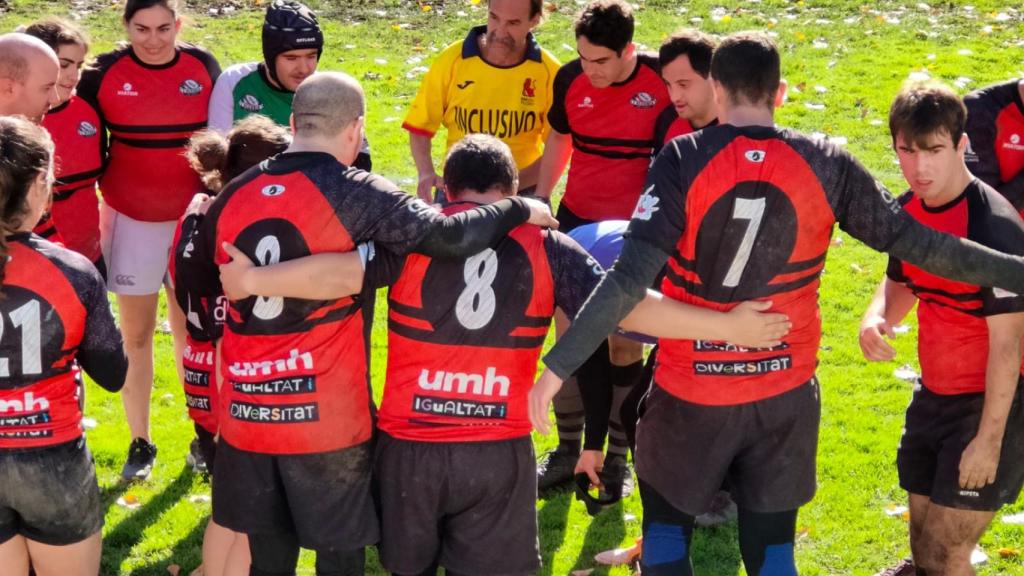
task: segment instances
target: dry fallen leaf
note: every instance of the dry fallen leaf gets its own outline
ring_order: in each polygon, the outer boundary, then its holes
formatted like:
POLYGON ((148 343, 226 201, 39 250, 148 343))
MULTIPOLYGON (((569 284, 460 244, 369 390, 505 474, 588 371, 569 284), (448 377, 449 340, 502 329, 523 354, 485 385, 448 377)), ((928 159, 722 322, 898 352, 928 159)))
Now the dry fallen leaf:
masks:
POLYGON ((1001 558, 1005 558, 1016 557, 1020 555, 1020 553, 1017 549, 1009 548, 1000 548, 998 552, 1001 558))
POLYGON ((176 564, 172 564, 167 567, 167 571, 172 575, 170 576, 179 576, 180 570, 181 570, 180 566, 176 564))

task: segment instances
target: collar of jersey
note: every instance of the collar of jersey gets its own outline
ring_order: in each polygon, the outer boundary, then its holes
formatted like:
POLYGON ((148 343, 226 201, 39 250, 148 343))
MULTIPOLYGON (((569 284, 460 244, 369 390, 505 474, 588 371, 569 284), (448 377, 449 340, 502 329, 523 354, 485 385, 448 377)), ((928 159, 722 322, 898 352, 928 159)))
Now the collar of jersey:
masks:
POLYGON ((273 156, 265 162, 264 172, 270 174, 278 175, 293 172, 307 165, 331 162, 343 166, 334 156, 326 152, 312 151, 302 151, 300 152, 283 152, 277 155, 273 156))
MULTIPOLYGON (((488 62, 484 58, 479 48, 478 37, 486 33, 486 25, 480 25, 472 28, 463 43, 462 50, 462 59, 468 59, 474 57, 478 57, 483 61, 489 65, 496 68, 513 68, 523 63, 521 62, 512 66, 497 66, 488 62)), ((531 32, 527 37, 527 47, 524 60, 532 60, 538 62, 542 62, 541 48, 531 32)))
POLYGON ((129 44, 128 50, 129 55, 136 64, 146 69, 155 70, 159 70, 171 68, 179 61, 181 53, 181 46, 179 45, 175 47, 175 52, 173 58, 168 62, 161 64, 149 64, 144 62, 138 57, 133 48, 129 44))
POLYGON ((921 200, 917 198, 921 208, 926 212, 936 214, 944 212, 956 206, 966 198, 969 192, 978 187, 978 181, 975 177, 957 197, 942 205, 935 207, 931 207, 927 205, 921 200))

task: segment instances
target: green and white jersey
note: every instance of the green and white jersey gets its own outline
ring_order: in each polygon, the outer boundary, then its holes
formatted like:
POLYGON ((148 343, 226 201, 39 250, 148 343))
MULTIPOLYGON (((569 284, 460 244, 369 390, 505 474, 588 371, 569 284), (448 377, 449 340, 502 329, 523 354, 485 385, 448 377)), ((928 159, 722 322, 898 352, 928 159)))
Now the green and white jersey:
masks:
POLYGON ((284 126, 288 126, 294 92, 274 88, 267 77, 265 67, 262 63, 253 62, 234 65, 224 71, 214 87, 209 106, 209 126, 224 133, 230 130, 234 122, 251 114, 261 114, 284 126))

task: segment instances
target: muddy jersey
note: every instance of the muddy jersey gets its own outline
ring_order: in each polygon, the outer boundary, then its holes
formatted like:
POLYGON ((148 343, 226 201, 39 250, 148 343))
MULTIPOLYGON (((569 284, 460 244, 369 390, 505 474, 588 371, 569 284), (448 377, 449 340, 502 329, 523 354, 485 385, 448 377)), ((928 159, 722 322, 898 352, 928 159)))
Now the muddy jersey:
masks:
POLYGON ((7 237, 9 258, 2 286, 3 297, 0 304, 0 449, 30 448, 56 445, 71 441, 82 435, 82 385, 79 366, 106 390, 117 391, 122 387, 127 369, 120 333, 113 320, 102 279, 91 263, 82 256, 31 234, 19 233, 7 237))
POLYGON ((59 233, 59 241, 72 250, 84 255, 93 262, 97 262, 101 256, 99 225, 99 206, 95 185, 103 169, 103 156, 106 145, 106 133, 97 111, 87 102, 74 94, 68 101, 50 110, 43 119, 42 125, 50 134, 54 142, 54 169, 56 181, 53 188, 53 200, 50 210, 50 217, 36 228, 36 233, 55 241, 47 232, 47 224, 59 233))
POLYGON ((513 66, 495 66, 485 61, 479 47, 479 40, 486 32, 486 25, 473 28, 464 40, 447 47, 430 66, 403 123, 403 127, 412 133, 432 137, 442 125, 447 131, 446 150, 468 134, 485 133, 499 138, 509 146, 520 171, 540 159, 549 129, 547 114, 552 102, 552 87, 559 65, 558 61, 538 44, 532 34, 528 34, 526 51, 523 61, 513 66))
MULTIPOLYGON (((277 454, 322 453, 355 445, 370 439, 372 425, 367 373, 367 346, 361 296, 322 301, 253 297, 229 305, 222 342, 221 435, 233 446, 248 451, 277 454)), ((280 154, 241 175, 215 198, 197 236, 178 251, 179 280, 206 297, 221 292, 216 266, 229 260, 220 243, 231 242, 258 264, 269 264, 323 252, 350 252, 357 242, 372 241, 401 254, 420 243, 443 216, 397 188, 387 180, 357 169, 345 167, 325 152, 280 154)))
MULTIPOLYGON (((187 290, 187 283, 176 283, 177 272, 176 259, 170 258, 168 270, 177 303, 185 315, 187 333, 183 359, 185 403, 190 417, 196 424, 213 434, 217 434, 218 400, 219 396, 216 379, 216 342, 221 336, 227 301, 223 294, 206 297, 187 290)), ((188 215, 181 220, 172 243, 176 251, 183 238, 192 238, 202 221, 202 216, 188 215)))
POLYGON ((663 108, 671 106, 665 85, 660 76, 656 55, 638 54, 636 67, 628 79, 601 89, 595 88, 587 78, 578 59, 563 65, 555 78, 553 102, 548 116, 551 127, 559 133, 572 135, 573 152, 562 202, 578 217, 592 221, 628 218, 641 192, 655 144, 654 133, 657 119, 663 108))
MULTIPOLYGON (((433 442, 469 442, 503 440, 530 435, 526 398, 536 376, 537 362, 556 305, 573 318, 604 272, 576 242, 558 232, 523 224, 494 246, 466 259, 435 259, 418 254, 401 259, 382 251, 368 264, 366 281, 374 285, 391 284, 388 300, 388 367, 378 424, 381 430, 400 439, 433 442)), ((447 206, 445 213, 456 213, 477 206, 466 202, 447 206)))
POLYGON ((206 127, 210 95, 220 70, 216 60, 205 50, 189 44, 180 44, 171 62, 161 65, 151 65, 141 62, 129 45, 99 56, 94 64, 84 70, 78 90, 79 95, 96 109, 109 133, 108 163, 99 181, 104 201, 119 212, 139 221, 156 222, 178 220, 194 194, 202 190, 201 181, 184 156, 184 150, 192 133, 206 127))
POLYGON ((1008 82, 988 87, 967 95, 964 99, 968 112, 966 131, 970 140, 970 148, 965 158, 971 172, 1004 195, 1019 210, 1024 211, 1024 103, 1021 98, 1018 79, 1008 82))
POLYGON ((817 289, 834 223, 875 249, 884 250, 909 223, 891 194, 842 149, 787 130, 770 127, 719 125, 672 140, 657 157, 627 233, 670 255, 661 291, 671 298, 718 310, 727 310, 748 299, 772 299, 774 311, 787 314, 793 325, 783 344, 773 349, 746 349, 722 342, 683 340, 660 340, 656 382, 677 397, 694 403, 726 405, 745 403, 780 394, 805 382, 814 374, 821 329, 817 289))
MULTIPOLYGON (((887 274, 890 279, 907 285, 918 298, 917 312, 919 324, 918 355, 922 373, 921 382, 933 393, 946 395, 984 392, 988 359, 989 335, 985 318, 992 315, 1024 311, 1024 297, 1004 290, 977 286, 945 279, 890 257, 887 274), (956 349, 967 353, 950 353, 956 349)), ((1011 205, 993 189, 979 180, 974 180, 957 198, 943 206, 928 207, 910 191, 899 199, 908 213, 927 226, 953 235, 970 239, 1001 252, 1024 255, 1024 223, 1011 205)))

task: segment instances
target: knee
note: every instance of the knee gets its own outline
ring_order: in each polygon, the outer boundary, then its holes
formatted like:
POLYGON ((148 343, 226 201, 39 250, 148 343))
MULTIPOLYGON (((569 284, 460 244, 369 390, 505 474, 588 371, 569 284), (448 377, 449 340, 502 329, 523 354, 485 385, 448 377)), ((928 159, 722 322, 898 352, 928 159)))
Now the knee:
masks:
POLYGON ((621 337, 612 336, 609 341, 609 350, 610 362, 615 366, 628 366, 643 360, 643 344, 621 337))

